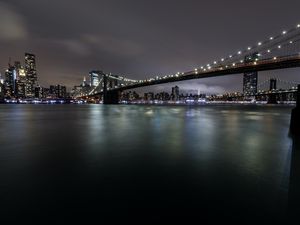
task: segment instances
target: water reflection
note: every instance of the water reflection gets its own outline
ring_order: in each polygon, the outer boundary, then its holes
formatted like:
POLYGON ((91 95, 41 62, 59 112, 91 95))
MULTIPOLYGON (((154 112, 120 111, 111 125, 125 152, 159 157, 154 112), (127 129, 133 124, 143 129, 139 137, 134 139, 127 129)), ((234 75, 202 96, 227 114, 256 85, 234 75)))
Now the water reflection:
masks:
POLYGON ((290 180, 289 187, 289 204, 288 213, 291 224, 296 224, 298 220, 299 223, 300 207, 300 156, 300 138, 296 136, 291 137, 293 140, 291 158, 290 180))
POLYGON ((113 106, 91 105, 74 106, 70 105, 54 106, 18 106, 0 105, 0 180, 0 197, 5 217, 19 223, 43 221, 47 218, 52 224, 69 223, 90 224, 100 218, 107 224, 142 224, 146 220, 145 224, 187 224, 191 222, 214 218, 220 218, 233 224, 249 223, 255 224, 259 221, 276 221, 285 217, 289 184, 290 212, 294 215, 296 211, 297 187, 297 157, 298 141, 294 140, 293 155, 290 184, 289 179, 290 151, 291 141, 287 135, 289 127, 290 108, 270 107, 207 106, 203 107, 163 106, 113 106))

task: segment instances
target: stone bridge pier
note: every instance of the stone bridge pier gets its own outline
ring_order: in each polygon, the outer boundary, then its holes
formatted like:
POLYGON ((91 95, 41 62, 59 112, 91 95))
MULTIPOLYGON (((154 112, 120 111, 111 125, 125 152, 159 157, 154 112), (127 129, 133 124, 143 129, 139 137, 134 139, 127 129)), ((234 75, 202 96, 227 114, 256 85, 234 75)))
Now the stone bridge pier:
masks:
POLYGON ((104 75, 104 81, 103 79, 104 84, 103 95, 103 104, 119 104, 119 100, 120 92, 116 90, 108 90, 108 76, 106 75, 104 75))

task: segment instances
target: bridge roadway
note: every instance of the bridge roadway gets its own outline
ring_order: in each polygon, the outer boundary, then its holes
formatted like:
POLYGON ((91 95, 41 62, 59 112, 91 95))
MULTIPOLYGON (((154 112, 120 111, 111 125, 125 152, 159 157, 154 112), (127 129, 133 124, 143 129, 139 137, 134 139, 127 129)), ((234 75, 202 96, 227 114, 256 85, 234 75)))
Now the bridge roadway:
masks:
MULTIPOLYGON (((207 78, 223 76, 227 75, 240 74, 248 72, 262 71, 282 69, 289 68, 300 67, 300 54, 297 55, 282 57, 260 60, 256 62, 246 63, 236 63, 235 66, 231 65, 226 68, 226 65, 222 66, 213 67, 209 70, 205 71, 190 71, 176 76, 163 78, 158 79, 154 79, 150 81, 145 81, 137 83, 119 87, 118 88, 108 89, 107 92, 114 92, 116 91, 121 92, 127 90, 132 89, 149 86, 175 82, 187 80, 207 78)), ((102 95, 104 91, 91 95, 94 96, 102 95)))

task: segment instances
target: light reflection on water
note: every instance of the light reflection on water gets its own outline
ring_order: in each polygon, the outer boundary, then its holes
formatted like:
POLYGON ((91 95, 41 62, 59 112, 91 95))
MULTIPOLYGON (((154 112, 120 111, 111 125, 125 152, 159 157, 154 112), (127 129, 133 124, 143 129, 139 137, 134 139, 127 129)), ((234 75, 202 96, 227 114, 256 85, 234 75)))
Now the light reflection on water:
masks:
MULTIPOLYGON (((56 105, 52 106, 32 105, 0 105, 0 144, 0 177, 2 181, 0 196, 7 205, 8 215, 35 210, 47 217, 46 211, 56 207, 69 207, 71 203, 75 205, 74 212, 82 212, 85 216, 89 209, 102 208, 109 216, 111 212, 127 215, 124 204, 131 210, 137 210, 137 204, 142 208, 147 208, 158 215, 173 212, 188 216, 195 211, 215 210, 227 218, 231 211, 243 208, 242 216, 248 216, 247 212, 263 218, 280 217, 284 215, 287 197, 291 148, 292 141, 288 136, 290 114, 291 108, 283 107, 229 106, 205 106, 201 107, 169 106, 150 106, 56 105), (72 199, 77 199, 77 202, 66 200, 65 196, 72 199), (42 209, 35 208, 38 203, 42 209), (14 204, 10 204, 12 198, 14 204)), ((137 211, 144 216, 149 214, 143 211, 137 211)), ((55 220, 61 217, 60 213, 55 220)))

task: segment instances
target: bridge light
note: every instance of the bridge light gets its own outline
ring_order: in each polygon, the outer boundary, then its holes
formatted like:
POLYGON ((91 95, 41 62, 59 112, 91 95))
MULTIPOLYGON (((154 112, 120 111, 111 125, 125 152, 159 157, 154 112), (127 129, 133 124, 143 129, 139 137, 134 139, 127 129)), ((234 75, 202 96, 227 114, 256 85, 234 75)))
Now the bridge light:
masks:
POLYGON ((233 62, 232 66, 236 66, 235 62, 234 64, 233 62))
POLYGON ((257 65, 257 62, 254 62, 254 65, 257 65))
POLYGON ((272 58, 275 60, 278 58, 276 57, 272 58))
POLYGON ((262 42, 259 42, 258 45, 261 46, 262 44, 262 42))
POLYGON ((287 32, 288 31, 283 31, 282 33, 284 36, 287 32))

